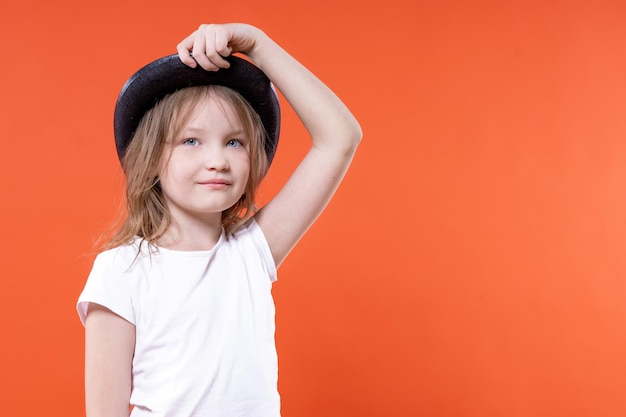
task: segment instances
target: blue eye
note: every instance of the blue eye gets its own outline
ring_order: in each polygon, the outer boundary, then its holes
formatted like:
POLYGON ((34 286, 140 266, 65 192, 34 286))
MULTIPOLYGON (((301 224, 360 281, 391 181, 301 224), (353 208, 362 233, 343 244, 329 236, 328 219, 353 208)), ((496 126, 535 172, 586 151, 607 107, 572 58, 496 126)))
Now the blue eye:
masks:
POLYGON ((184 144, 191 146, 195 146, 199 145, 199 143, 198 139, 194 138, 188 138, 183 141, 183 145, 184 144))
POLYGON ((232 139, 228 141, 227 144, 228 147, 238 147, 243 146, 243 142, 237 139, 232 139))

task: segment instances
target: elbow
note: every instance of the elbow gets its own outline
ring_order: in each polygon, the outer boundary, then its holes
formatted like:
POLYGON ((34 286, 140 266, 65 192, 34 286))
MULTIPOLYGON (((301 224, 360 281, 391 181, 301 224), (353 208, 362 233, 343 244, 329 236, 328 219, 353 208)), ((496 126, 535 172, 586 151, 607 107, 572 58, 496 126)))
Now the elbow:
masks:
POLYGON ((359 123, 354 118, 348 123, 344 123, 329 130, 323 135, 312 135, 314 148, 322 149, 326 152, 344 157, 349 158, 353 155, 361 142, 363 136, 363 132, 359 123))
POLYGON ((363 132, 361 126, 355 119, 353 125, 347 135, 347 142, 349 145, 349 147, 354 153, 361 142, 363 137, 363 132))
POLYGON ((338 125, 339 129, 335 132, 339 132, 342 139, 340 142, 345 145, 348 150, 355 151, 361 141, 363 136, 363 132, 360 124, 356 118, 353 114, 348 113, 344 119, 342 124, 338 125))
POLYGON ((362 132, 358 124, 355 129, 345 131, 341 137, 343 138, 342 140, 335 142, 335 152, 345 158, 351 159, 355 153, 362 139, 362 132))
POLYGON ((358 146, 360 143, 363 137, 363 131, 359 123, 357 121, 354 134, 354 138, 356 145, 354 146, 358 146))
POLYGON ((345 158, 350 159, 353 157, 356 152, 358 147, 361 142, 362 138, 362 130, 358 129, 347 136, 345 141, 339 153, 345 158))

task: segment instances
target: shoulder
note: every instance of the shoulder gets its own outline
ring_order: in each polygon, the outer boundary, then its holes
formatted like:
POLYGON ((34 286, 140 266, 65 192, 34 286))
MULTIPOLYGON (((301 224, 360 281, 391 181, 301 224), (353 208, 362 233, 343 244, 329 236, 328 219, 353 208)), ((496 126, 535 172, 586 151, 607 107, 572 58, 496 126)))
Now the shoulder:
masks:
POLYGON ((254 218, 252 218, 230 236, 227 239, 226 245, 231 247, 237 251, 241 256, 245 258, 246 262, 250 262, 253 258, 257 258, 262 263, 264 268, 272 277, 272 281, 276 279, 276 266, 273 259, 269 244, 263 231, 254 218))
POLYGON ((132 283, 133 269, 138 253, 138 246, 132 245, 125 245, 100 252, 96 257, 84 287, 77 302, 77 308, 80 319, 85 324, 89 304, 93 303, 101 305, 130 322, 134 324, 132 304, 132 283))
POLYGON ((99 267, 121 268, 125 270, 129 269, 135 264, 143 259, 151 257, 151 250, 148 243, 138 238, 130 244, 120 246, 102 251, 103 252, 98 253, 94 261, 94 268, 99 267))
POLYGON ((266 248, 270 250, 264 233, 254 217, 253 217, 226 239, 232 244, 239 245, 249 243, 253 244, 263 250, 266 248))
POLYGON ((248 236, 256 234, 260 229, 258 224, 254 217, 252 217, 240 227, 231 235, 229 239, 232 238, 237 239, 248 236))
POLYGON ((147 257, 137 244, 130 244, 102 251, 96 256, 86 282, 85 286, 85 290, 103 291, 110 292, 118 291, 128 287, 133 276, 138 274, 134 271, 139 271, 143 268, 137 268, 138 265, 144 262, 143 259, 147 257))

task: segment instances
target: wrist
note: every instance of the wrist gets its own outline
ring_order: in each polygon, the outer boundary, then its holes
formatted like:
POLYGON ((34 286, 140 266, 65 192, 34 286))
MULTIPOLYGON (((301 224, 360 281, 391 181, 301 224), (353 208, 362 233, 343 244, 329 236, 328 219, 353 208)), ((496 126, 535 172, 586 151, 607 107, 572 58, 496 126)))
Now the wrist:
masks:
POLYGON ((244 54, 248 57, 258 66, 262 69, 262 67, 270 49, 271 49, 272 40, 262 30, 255 27, 250 28, 254 31, 252 39, 254 39, 253 43, 250 49, 244 54))

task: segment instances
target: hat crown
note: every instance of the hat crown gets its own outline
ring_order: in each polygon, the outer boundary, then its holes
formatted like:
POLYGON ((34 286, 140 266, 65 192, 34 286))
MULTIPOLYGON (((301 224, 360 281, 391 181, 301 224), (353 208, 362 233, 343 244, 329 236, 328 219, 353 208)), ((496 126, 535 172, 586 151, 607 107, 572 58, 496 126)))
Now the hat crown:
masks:
POLYGON ((257 67, 245 59, 235 56, 226 57, 231 67, 213 71, 207 71, 198 66, 192 68, 182 63, 177 55, 170 55, 149 63, 130 77, 123 87, 118 97, 114 113, 114 133, 118 158, 122 161, 142 117, 162 98, 181 89, 194 86, 217 85, 228 87, 238 92, 250 105, 259 116, 267 134, 264 145, 269 167, 275 154, 278 143, 280 130, 280 106, 276 92, 267 76, 257 67))

